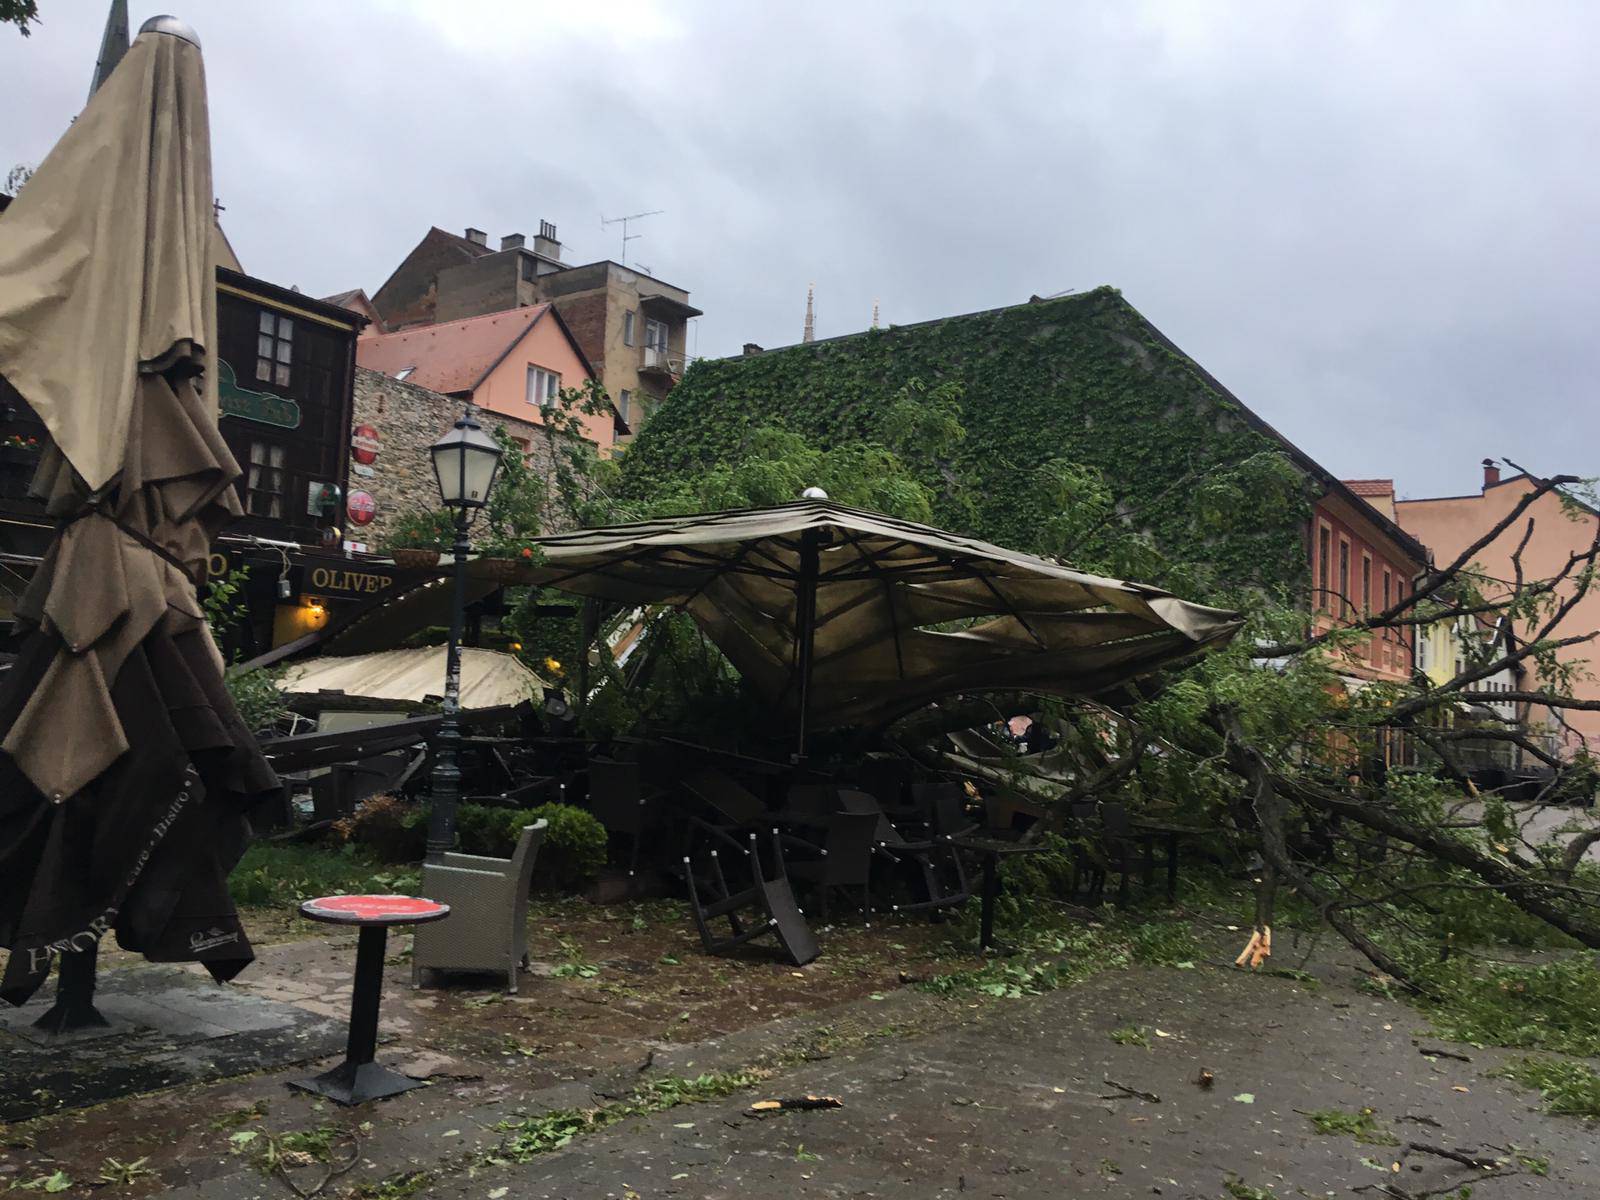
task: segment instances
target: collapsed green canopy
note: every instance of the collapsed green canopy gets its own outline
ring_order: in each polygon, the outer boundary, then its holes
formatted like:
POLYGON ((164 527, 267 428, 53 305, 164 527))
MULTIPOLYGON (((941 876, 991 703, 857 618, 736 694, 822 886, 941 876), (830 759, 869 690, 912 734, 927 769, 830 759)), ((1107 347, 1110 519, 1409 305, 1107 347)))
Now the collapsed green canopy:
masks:
POLYGON ((670 605, 684 608, 756 690, 792 716, 800 706, 809 577, 816 579, 807 711, 809 725, 825 727, 886 721, 950 694, 1019 689, 1073 697, 1092 696, 1183 656, 1227 643, 1241 626, 1237 613, 1186 602, 1154 587, 1085 574, 1053 562, 911 522, 807 499, 771 508, 731 511, 647 521, 542 537, 545 563, 524 569, 516 580, 630 605, 670 605))

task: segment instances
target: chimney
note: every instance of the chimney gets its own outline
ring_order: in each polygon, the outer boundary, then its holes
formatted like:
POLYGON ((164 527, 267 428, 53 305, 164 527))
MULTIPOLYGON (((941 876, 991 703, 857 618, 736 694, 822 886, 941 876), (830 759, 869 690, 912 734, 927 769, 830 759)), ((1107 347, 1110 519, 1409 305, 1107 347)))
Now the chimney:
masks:
POLYGON ((758 355, 764 352, 763 347, 758 344, 752 342, 743 344, 742 355, 748 357, 758 355))
POLYGON ((469 226, 465 231, 464 235, 467 240, 477 245, 487 247, 487 236, 486 232, 469 226))
POLYGON ((525 243, 525 238, 523 234, 519 233, 512 233, 514 234, 504 235, 500 240, 500 250, 503 251, 522 248, 525 243))
POLYGON ((559 262, 561 258, 561 244, 558 239, 556 226, 552 223, 541 219, 539 232, 535 239, 533 248, 535 253, 559 262))
POLYGON ((1483 490, 1500 483, 1500 469, 1493 459, 1486 458, 1482 460, 1483 474, 1483 490))

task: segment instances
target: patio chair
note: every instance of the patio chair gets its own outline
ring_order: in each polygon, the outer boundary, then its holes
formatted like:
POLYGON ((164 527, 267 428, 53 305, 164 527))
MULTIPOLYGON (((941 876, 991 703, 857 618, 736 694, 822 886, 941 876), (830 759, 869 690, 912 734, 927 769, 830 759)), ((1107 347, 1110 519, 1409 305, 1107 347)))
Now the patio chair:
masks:
POLYGON ((1120 874, 1116 904, 1124 907, 1128 898, 1130 873, 1137 869, 1145 886, 1150 886, 1156 867, 1169 867, 1167 854, 1156 849, 1154 836, 1137 830, 1125 805, 1115 802, 1105 802, 1100 807, 1102 834, 1101 848, 1104 860, 1101 876, 1101 887, 1103 891, 1106 870, 1120 874))
POLYGON ((692 916, 708 954, 726 954, 759 937, 773 935, 784 954, 798 967, 816 959, 819 948, 794 897, 787 874, 782 838, 777 829, 772 830, 772 870, 764 866, 755 832, 747 834, 748 844, 742 846, 736 838, 703 824, 701 828, 709 835, 709 849, 702 854, 704 868, 697 870, 692 854, 685 854, 683 864, 692 916), (734 891, 723 864, 724 852, 738 873, 741 886, 734 891), (725 937, 714 930, 712 922, 726 919, 730 931, 725 937))
POLYGON ((858 893, 864 920, 870 928, 871 906, 870 882, 878 820, 877 814, 835 811, 821 816, 819 855, 808 859, 798 858, 788 864, 788 876, 815 889, 818 901, 818 915, 825 924, 830 920, 830 893, 837 889, 850 889, 858 893))
POLYGON ((941 909, 960 905, 970 898, 971 892, 960 857, 955 848, 943 839, 907 840, 888 818, 872 795, 851 789, 840 789, 838 795, 841 808, 849 813, 869 813, 874 816, 873 853, 895 864, 907 859, 915 864, 926 895, 925 900, 890 905, 891 911, 898 912, 941 909), (953 870, 957 884, 951 889, 941 877, 941 867, 947 868, 946 874, 953 870))
POLYGON ((966 811, 966 794, 962 784, 955 782, 939 782, 914 784, 911 789, 914 804, 921 813, 929 831, 933 837, 945 840, 970 834, 978 828, 978 824, 969 817, 966 811))
POLYGON ((510 860, 449 852, 423 866, 421 894, 449 905, 451 914, 443 920, 415 927, 413 948, 413 985, 421 988, 427 972, 504 972, 509 994, 518 992, 518 971, 527 964, 527 911, 532 872, 548 823, 542 819, 524 827, 510 860))
POLYGON ((641 848, 649 834, 664 823, 664 793, 647 792, 643 785, 640 763, 634 761, 591 758, 587 775, 589 809, 611 834, 621 835, 630 839, 628 870, 630 876, 636 875, 641 848))

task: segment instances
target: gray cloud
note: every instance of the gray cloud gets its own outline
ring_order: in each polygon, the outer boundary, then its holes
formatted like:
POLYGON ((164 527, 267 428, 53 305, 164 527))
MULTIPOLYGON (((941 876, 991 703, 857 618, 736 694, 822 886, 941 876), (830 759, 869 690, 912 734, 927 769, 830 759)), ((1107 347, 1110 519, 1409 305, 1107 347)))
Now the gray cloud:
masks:
MULTIPOLYGON (((798 340, 807 282, 817 283, 819 336, 863 329, 878 298, 886 321, 909 322, 1110 282, 1261 414, 1339 474, 1396 477, 1403 495, 1458 492, 1475 485, 1477 458, 1504 453, 1536 469, 1597 472, 1596 366, 1600 96, 1592 61, 1600 12, 1581 4, 856 4, 612 3, 559 10, 544 4, 240 4, 193 0, 180 13, 202 32, 210 76, 218 182, 230 235, 250 271, 316 294, 378 284, 428 225, 531 232, 541 217, 556 221, 574 262, 620 254, 619 231, 600 229, 600 216, 660 208, 628 255, 688 289, 707 312, 696 335, 700 354, 798 340)), ((9 104, 0 165, 40 159, 83 102, 105 5, 51 0, 32 39, 0 30, 0 75, 9 104)))

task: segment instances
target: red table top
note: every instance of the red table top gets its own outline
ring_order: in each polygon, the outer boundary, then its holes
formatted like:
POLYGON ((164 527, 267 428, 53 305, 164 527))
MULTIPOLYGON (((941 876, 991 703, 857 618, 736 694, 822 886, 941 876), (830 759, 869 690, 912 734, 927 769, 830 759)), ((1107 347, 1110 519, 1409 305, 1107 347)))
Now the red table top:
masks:
POLYGON ((451 912, 448 905, 430 899, 401 895, 333 895, 305 901, 300 907, 301 914, 310 919, 324 922, 357 925, 384 925, 425 923, 445 918, 451 912))

